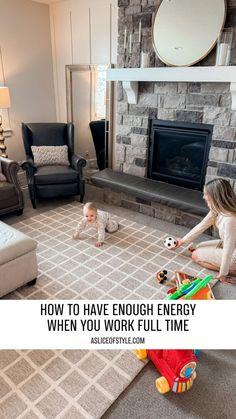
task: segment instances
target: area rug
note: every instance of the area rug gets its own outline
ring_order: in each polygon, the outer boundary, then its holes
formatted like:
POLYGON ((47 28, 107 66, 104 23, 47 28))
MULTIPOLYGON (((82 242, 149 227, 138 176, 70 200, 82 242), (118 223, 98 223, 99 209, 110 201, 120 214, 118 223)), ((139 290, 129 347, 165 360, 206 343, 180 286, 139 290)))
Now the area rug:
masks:
MULTIPOLYGON (((167 233, 115 216, 120 225, 119 231, 112 235, 107 234, 106 243, 100 248, 95 248, 96 232, 91 228, 85 231, 78 242, 71 239, 76 225, 82 215, 82 205, 74 202, 17 223, 13 226, 38 241, 38 249, 37 253, 39 270, 38 281, 34 287, 23 287, 5 297, 5 299, 162 299, 166 296, 167 288, 174 286, 169 280, 164 284, 157 284, 154 279, 155 271, 166 268, 170 278, 174 270, 183 270, 193 275, 210 273, 205 270, 199 271, 183 251, 170 252, 163 247, 163 239, 167 233)), ((5 350, 0 352, 0 417, 26 419, 44 418, 89 419, 100 418, 113 402, 130 383, 145 364, 137 360, 130 351, 108 350, 91 351, 83 350, 5 350)))

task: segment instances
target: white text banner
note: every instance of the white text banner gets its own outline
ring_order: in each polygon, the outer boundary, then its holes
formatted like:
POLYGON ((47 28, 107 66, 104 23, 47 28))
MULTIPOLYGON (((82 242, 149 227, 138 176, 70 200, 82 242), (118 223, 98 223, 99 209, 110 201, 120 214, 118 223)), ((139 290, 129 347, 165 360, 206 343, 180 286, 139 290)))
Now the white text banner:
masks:
POLYGON ((190 349, 194 348, 205 349, 236 349, 236 335, 233 329, 232 319, 236 319, 236 302, 232 300, 193 301, 139 300, 31 300, 24 301, 14 300, 2 300, 0 304, 0 349, 151 349, 190 349))

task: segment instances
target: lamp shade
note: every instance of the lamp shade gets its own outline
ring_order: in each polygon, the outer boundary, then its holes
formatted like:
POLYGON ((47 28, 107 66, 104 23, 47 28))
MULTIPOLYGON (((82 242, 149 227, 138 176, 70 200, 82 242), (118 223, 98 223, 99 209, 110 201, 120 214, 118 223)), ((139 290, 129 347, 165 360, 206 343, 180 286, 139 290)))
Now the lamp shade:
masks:
POLYGON ((10 96, 8 87, 0 87, 0 109, 5 109, 10 108, 10 96))

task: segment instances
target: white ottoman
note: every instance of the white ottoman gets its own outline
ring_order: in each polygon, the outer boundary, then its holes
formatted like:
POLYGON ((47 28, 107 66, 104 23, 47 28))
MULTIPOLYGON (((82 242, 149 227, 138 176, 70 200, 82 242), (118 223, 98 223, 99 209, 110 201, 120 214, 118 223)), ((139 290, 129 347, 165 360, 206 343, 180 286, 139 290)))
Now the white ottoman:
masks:
POLYGON ((36 252, 37 242, 23 233, 10 226, 0 221, 0 297, 5 295, 14 290, 27 283, 31 285, 35 284, 37 276, 37 265, 36 252))

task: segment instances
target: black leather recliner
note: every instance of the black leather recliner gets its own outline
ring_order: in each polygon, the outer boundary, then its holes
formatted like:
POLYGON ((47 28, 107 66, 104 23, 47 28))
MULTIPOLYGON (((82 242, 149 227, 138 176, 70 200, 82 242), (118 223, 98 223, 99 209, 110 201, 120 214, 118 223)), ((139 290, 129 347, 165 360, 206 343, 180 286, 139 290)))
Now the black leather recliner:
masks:
POLYGON ((105 119, 101 119, 103 120, 90 121, 89 125, 91 132, 96 153, 98 167, 100 171, 108 167, 107 160, 108 156, 107 137, 105 127, 106 127, 106 123, 105 119))
POLYGON ((85 182, 83 178, 83 169, 86 165, 86 160, 83 158, 74 154, 74 125, 70 123, 22 123, 22 134, 26 156, 26 160, 21 163, 22 169, 26 171, 29 193, 33 208, 36 208, 36 199, 41 198, 50 198, 76 195, 80 195, 80 202, 83 202, 85 190, 85 182), (31 147, 32 145, 39 146, 57 146, 68 145, 68 159, 71 166, 62 166, 56 165, 35 167, 31 147))

